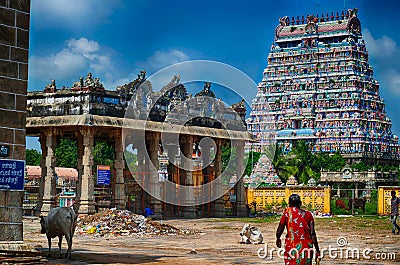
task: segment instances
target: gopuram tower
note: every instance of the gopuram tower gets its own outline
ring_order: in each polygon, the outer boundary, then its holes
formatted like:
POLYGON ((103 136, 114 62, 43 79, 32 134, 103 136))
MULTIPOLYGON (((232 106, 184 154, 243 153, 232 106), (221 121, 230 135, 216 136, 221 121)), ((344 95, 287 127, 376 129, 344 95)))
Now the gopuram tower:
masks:
POLYGON ((260 142, 252 145, 253 150, 261 152, 272 135, 284 152, 289 152, 294 142, 301 139, 312 144, 313 152, 321 152, 334 153, 338 151, 346 158, 349 164, 362 161, 371 165, 380 164, 399 165, 399 152, 398 137, 392 133, 392 123, 385 110, 385 104, 379 93, 379 82, 373 78, 373 70, 368 61, 368 53, 361 32, 361 23, 357 16, 358 8, 345 11, 318 16, 311 15, 294 18, 284 17, 280 19, 275 31, 275 38, 268 56, 268 64, 263 73, 263 78, 258 87, 258 92, 252 103, 252 112, 247 120, 248 128, 260 142))

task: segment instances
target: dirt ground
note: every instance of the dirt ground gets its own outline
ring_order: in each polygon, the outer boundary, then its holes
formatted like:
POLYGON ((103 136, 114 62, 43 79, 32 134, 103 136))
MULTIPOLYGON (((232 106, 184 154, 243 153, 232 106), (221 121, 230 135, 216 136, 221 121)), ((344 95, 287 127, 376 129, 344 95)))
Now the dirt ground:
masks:
MULTIPOLYGON (((272 252, 270 248, 275 247, 275 232, 278 224, 279 216, 267 221, 255 218, 235 219, 215 219, 211 218, 203 219, 185 220, 179 219, 161 221, 182 229, 194 229, 201 232, 193 235, 180 235, 174 236, 168 235, 136 237, 138 236, 98 237, 91 235, 74 234, 72 260, 56 259, 59 255, 56 238, 52 242, 52 258, 49 258, 48 264, 152 264, 163 264, 193 265, 202 264, 283 264, 283 260, 276 251, 272 252), (264 245, 239 244, 239 233, 244 223, 251 223, 260 228, 264 237, 264 245), (267 257, 263 257, 265 248, 267 252, 267 257)), ((338 217, 336 218, 316 218, 316 229, 321 250, 327 249, 320 264, 400 264, 400 235, 392 235, 389 217, 338 217), (340 243, 347 243, 338 247, 338 237, 340 243), (329 256, 329 246, 332 250, 329 256), (358 252, 360 257, 356 258, 358 252)), ((39 233, 39 218, 24 218, 24 242, 41 251, 43 256, 47 256, 47 240, 45 236, 39 233)), ((64 239, 63 244, 63 254, 67 247, 64 239)))

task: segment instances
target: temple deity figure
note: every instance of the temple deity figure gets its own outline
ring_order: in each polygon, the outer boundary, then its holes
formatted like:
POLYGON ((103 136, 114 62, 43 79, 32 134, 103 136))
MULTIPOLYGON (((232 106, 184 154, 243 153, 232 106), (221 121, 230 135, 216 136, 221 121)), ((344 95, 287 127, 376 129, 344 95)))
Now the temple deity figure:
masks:
POLYGON ((50 84, 47 84, 44 90, 45 93, 54 93, 56 90, 56 86, 55 79, 52 79, 50 84))
POLYGON ((147 108, 150 110, 152 107, 153 100, 152 99, 150 94, 151 93, 147 94, 146 98, 147 102, 147 108))
POLYGON ((94 87, 94 80, 91 72, 89 72, 86 77, 85 82, 85 86, 88 87, 94 87))
POLYGON ((141 70, 139 74, 138 75, 138 80, 140 81, 144 81, 146 76, 146 70, 141 70))
POLYGON ((103 87, 103 84, 101 83, 99 78, 95 78, 94 81, 94 85, 96 88, 103 87))

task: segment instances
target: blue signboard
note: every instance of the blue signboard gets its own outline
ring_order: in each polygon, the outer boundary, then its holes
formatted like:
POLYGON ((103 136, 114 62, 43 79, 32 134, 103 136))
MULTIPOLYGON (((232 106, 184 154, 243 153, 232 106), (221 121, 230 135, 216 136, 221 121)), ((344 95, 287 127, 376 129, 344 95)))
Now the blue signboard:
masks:
POLYGON ((23 160, 8 160, 0 159, 0 190, 21 190, 21 192, 24 188, 25 166, 25 161, 23 160))
POLYGON ((97 168, 97 185, 110 185, 110 166, 98 165, 97 168))
POLYGON ((119 104, 119 98, 115 98, 105 97, 104 96, 103 103, 115 104, 119 104))

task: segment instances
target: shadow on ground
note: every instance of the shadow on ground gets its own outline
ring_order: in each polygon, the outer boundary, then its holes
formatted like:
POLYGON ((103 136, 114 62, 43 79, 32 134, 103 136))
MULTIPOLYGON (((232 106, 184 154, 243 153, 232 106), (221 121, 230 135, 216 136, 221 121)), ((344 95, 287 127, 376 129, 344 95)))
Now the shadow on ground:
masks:
MULTIPOLYGON (((164 258, 172 258, 177 256, 147 255, 134 253, 134 254, 119 252, 121 253, 111 253, 93 252, 92 250, 80 249, 73 249, 72 256, 70 260, 60 258, 59 251, 52 250, 51 256, 48 260, 48 264, 70 264, 74 265, 93 264, 143 264, 157 262, 164 258)), ((40 251, 45 258, 48 253, 48 249, 42 248, 37 248, 36 250, 40 251)), ((66 254, 62 251, 63 256, 66 254)))

